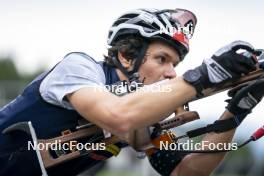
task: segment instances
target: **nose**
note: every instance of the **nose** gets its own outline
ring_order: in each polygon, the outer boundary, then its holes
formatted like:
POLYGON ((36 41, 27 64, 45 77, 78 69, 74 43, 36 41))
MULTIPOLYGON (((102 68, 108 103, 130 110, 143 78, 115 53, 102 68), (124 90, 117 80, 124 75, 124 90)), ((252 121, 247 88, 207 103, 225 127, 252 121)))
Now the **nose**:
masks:
POLYGON ((176 75, 177 77, 176 72, 174 68, 173 64, 169 64, 166 68, 164 72, 164 75, 165 79, 171 79, 176 77, 176 75))

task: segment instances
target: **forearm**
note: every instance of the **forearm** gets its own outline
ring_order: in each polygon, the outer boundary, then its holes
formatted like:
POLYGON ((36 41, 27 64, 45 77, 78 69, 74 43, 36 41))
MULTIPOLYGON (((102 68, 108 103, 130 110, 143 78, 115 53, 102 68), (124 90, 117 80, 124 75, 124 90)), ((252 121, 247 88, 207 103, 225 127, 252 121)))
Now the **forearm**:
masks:
POLYGON ((162 86, 169 86, 170 90, 169 92, 139 92, 134 93, 130 94, 120 98, 122 99, 116 103, 120 105, 118 107, 125 108, 121 110, 121 113, 126 114, 128 119, 133 125, 133 129, 136 129, 150 125, 158 121, 174 112, 176 108, 180 106, 194 98, 196 93, 195 89, 180 78, 175 79, 171 80, 166 84, 162 86))
MULTIPOLYGON (((200 175, 205 176, 210 175, 210 174, 219 164, 223 159, 226 154, 227 153, 218 153, 214 154, 191 154, 186 156, 178 166, 177 166, 172 175, 200 175)), ((235 129, 226 132, 220 133, 213 133, 213 132, 206 135, 202 140, 202 141, 206 141, 206 144, 211 144, 209 143, 217 144, 221 143, 227 145, 232 142, 233 137, 235 132, 235 129)), ((223 120, 226 119, 233 117, 233 116, 230 112, 225 111, 222 115, 219 120, 223 120)), ((206 146, 204 146, 205 151, 210 149, 206 146)))
POLYGON ((122 134, 129 133, 134 130, 151 125, 161 120, 171 114, 178 107, 195 97, 196 92, 194 88, 188 84, 181 78, 169 80, 164 86, 168 86, 171 90, 167 92, 151 92, 139 91, 120 97, 114 95, 108 92, 100 91, 102 92, 96 92, 91 88, 84 88, 68 95, 69 100, 76 110, 85 118, 89 121, 114 134, 122 134))

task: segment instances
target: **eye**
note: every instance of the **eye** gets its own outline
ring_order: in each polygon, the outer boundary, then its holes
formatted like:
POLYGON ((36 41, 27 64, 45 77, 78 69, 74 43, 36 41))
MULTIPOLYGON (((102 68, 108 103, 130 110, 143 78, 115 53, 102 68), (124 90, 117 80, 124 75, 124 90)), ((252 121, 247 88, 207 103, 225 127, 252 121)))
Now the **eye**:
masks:
POLYGON ((166 61, 166 57, 162 56, 158 56, 158 61, 160 64, 164 64, 166 61))

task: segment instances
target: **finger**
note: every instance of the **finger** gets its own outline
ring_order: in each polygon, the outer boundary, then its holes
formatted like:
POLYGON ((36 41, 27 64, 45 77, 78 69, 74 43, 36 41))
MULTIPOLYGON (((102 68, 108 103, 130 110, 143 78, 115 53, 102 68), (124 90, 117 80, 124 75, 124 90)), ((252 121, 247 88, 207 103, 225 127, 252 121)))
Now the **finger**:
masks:
POLYGON ((231 57, 234 58, 229 61, 232 63, 235 67, 236 65, 236 69, 233 70, 239 73, 247 74, 249 72, 256 70, 256 62, 253 57, 249 58, 241 54, 233 53, 231 57))
POLYGON ((252 60, 251 61, 255 62, 254 63, 254 64, 258 63, 258 61, 257 57, 255 53, 254 54, 249 52, 245 52, 241 54, 243 55, 243 56, 248 58, 252 60))
POLYGON ((248 56, 250 57, 248 57, 243 55, 243 58, 241 58, 241 62, 240 64, 241 68, 245 68, 246 70, 246 72, 241 72, 246 74, 248 74, 246 73, 252 71, 256 70, 256 66, 257 60, 253 57, 248 56))
POLYGON ((238 91, 247 86, 248 86, 248 83, 244 84, 241 84, 228 91, 227 95, 230 97, 233 97, 238 91))
POLYGON ((243 49, 251 53, 254 53, 255 51, 254 47, 249 43, 244 41, 238 40, 239 41, 235 41, 230 44, 231 49, 236 52, 237 50, 242 49, 243 49))
POLYGON ((263 98, 264 94, 264 78, 259 78, 257 81, 252 84, 251 90, 251 94, 259 101, 263 98))
POLYGON ((263 79, 259 79, 255 81, 250 82, 249 84, 238 91, 237 92, 235 95, 237 97, 243 97, 247 96, 251 98, 250 99, 255 101, 256 103, 256 104, 263 98, 264 92, 264 79, 262 78, 263 79))
POLYGON ((256 56, 261 56, 264 52, 264 50, 262 49, 256 49, 255 52, 256 56))

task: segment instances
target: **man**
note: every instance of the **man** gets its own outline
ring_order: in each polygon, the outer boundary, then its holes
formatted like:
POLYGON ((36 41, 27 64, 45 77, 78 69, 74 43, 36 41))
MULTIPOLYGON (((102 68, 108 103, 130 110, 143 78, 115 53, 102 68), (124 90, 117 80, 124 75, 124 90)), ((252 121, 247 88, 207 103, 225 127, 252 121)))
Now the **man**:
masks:
MULTIPOLYGON (((215 53, 213 57, 208 59, 200 66, 185 73, 183 77, 176 78, 174 67, 181 61, 189 51, 188 40, 188 35, 192 34, 193 29, 188 33, 181 29, 188 28, 194 28, 196 24, 196 16, 189 11, 181 9, 171 10, 153 10, 141 9, 126 13, 117 19, 111 27, 108 38, 109 50, 104 63, 98 63, 84 53, 70 53, 50 71, 39 76, 26 88, 22 94, 9 104, 2 108, 0 112, 0 131, 17 122, 30 120, 34 126, 39 138, 51 138, 59 135, 61 131, 76 128, 79 119, 84 119, 115 135, 124 140, 130 142, 131 138, 130 134, 135 130, 148 126, 165 118, 177 108, 197 96, 201 96, 203 89, 208 88, 224 81, 234 79, 255 69, 255 62, 253 58, 254 48, 246 42, 238 41, 230 44, 215 53), (117 96, 107 91, 99 91, 106 85, 110 85, 125 80, 132 84, 136 83, 151 84, 165 79, 171 79, 159 86, 171 88, 169 92, 138 91, 122 96, 117 96), (236 53, 241 48, 245 50, 250 54, 246 55, 236 53)), ((32 175, 41 174, 33 151, 25 150, 25 137, 20 134, 11 135, 1 135, 0 148, 0 159, 1 165, 0 174, 18 175, 32 175)), ((212 155, 199 155, 191 154, 186 156, 170 155, 175 157, 173 168, 167 168, 171 173, 174 167, 173 175, 205 175, 210 173, 223 158, 224 154, 212 155)), ((87 167, 93 166, 100 161, 86 156, 63 164, 48 170, 49 175, 75 175, 87 167)), ((234 134, 234 130, 221 134, 210 134, 204 138, 212 143, 229 142, 234 134)), ((227 119, 234 116, 228 112, 219 119, 227 119)), ((167 176, 163 168, 160 173, 167 176)), ((122 143, 117 147, 123 147, 122 143)))

